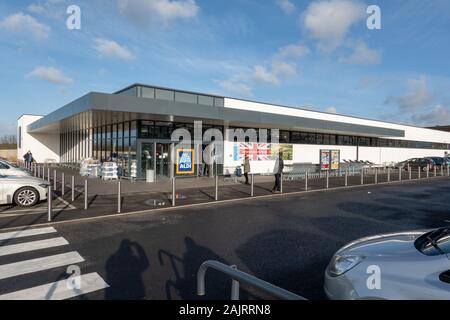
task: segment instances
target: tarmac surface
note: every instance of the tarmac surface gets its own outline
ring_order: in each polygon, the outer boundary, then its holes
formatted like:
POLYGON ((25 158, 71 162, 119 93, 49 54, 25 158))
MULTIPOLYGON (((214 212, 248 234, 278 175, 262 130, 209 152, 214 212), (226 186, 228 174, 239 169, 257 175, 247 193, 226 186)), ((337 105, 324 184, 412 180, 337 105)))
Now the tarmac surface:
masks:
MULTIPOLYGON (((196 299, 196 274, 201 263, 207 260, 220 261, 310 299, 326 299, 323 290, 323 273, 334 252, 347 243, 361 237, 382 233, 441 227, 450 225, 450 202, 448 196, 450 189, 450 179, 444 178, 323 191, 251 199, 247 198, 236 201, 162 210, 89 221, 75 221, 52 225, 55 230, 51 237, 63 237, 68 244, 17 254, 2 254, 2 249, 12 251, 10 246, 48 239, 48 234, 19 238, 15 236, 1 240, 7 230, 0 230, 0 295, 18 292, 24 297, 30 296, 30 292, 45 291, 45 298, 59 297, 80 299, 196 299), (54 283, 68 278, 66 267, 69 263, 79 266, 82 274, 96 279, 88 282, 86 294, 67 294, 54 283), (23 271, 29 261, 44 256, 54 256, 63 253, 69 253, 67 265, 45 269, 45 263, 40 263, 42 270, 23 271), (40 289, 28 290, 46 283, 53 284, 40 289), (22 260, 26 264, 15 267, 22 260)), ((228 278, 210 270, 207 275, 206 299, 229 299, 231 282, 228 278)), ((243 286, 242 298, 251 299, 265 297, 259 291, 243 286)), ((240 185, 235 192, 242 192, 247 186, 240 185)), ((291 189, 300 187, 294 181, 291 189)))

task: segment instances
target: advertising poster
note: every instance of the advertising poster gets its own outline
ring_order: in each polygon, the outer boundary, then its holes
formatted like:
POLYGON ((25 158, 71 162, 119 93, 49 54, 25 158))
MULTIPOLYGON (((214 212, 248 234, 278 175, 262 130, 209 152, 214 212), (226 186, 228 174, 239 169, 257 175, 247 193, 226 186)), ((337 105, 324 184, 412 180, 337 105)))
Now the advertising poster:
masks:
POLYGON ((178 149, 176 155, 177 153, 177 159, 176 174, 181 175, 185 174, 187 175, 194 174, 195 170, 194 165, 194 150, 192 149, 178 149))
POLYGON ((332 150, 331 153, 331 170, 339 170, 340 166, 340 150, 332 150))
POLYGON ((331 154, 330 150, 321 150, 320 153, 320 166, 322 171, 330 170, 330 166, 331 154))
POLYGON ((281 151, 282 155, 282 159, 285 161, 292 161, 293 159, 293 145, 285 144, 281 144, 277 145, 273 145, 272 148, 272 159, 276 159, 277 154, 281 151))

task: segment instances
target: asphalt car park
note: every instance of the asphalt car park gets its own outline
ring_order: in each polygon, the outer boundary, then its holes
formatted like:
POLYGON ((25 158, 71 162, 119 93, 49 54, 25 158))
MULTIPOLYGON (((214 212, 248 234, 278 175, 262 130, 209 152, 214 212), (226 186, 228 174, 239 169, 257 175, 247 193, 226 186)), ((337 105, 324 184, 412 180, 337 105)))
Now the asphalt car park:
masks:
MULTIPOLYGON (((347 243, 362 237, 383 233, 442 227, 450 225, 450 206, 447 195, 450 190, 450 180, 443 178, 430 181, 425 180, 394 184, 370 185, 356 188, 257 198, 244 198, 239 201, 207 204, 200 206, 171 208, 161 211, 145 212, 90 221, 80 220, 53 225, 58 235, 68 241, 66 251, 79 253, 84 260, 76 264, 80 266, 82 274, 97 274, 106 284, 103 288, 81 296, 77 294, 76 299, 196 299, 196 273, 201 263, 207 260, 220 261, 310 299, 326 299, 323 289, 324 272, 330 259, 337 250, 347 243)), ((65 266, 49 270, 2 278, 0 269, 0 294, 5 294, 35 286, 43 282, 52 283, 68 277, 65 266)), ((229 298, 231 285, 230 280, 212 270, 207 277, 206 299, 229 298)), ((14 256, 0 257, 0 265, 17 262, 23 259, 29 260, 45 253, 55 254, 61 251, 60 247, 43 251, 14 256)), ((256 290, 244 287, 242 298, 260 298, 261 294, 256 290)), ((0 247, 29 241, 25 239, 14 239, 0 242, 0 247)), ((9 230, 0 230, 0 235, 9 230)))

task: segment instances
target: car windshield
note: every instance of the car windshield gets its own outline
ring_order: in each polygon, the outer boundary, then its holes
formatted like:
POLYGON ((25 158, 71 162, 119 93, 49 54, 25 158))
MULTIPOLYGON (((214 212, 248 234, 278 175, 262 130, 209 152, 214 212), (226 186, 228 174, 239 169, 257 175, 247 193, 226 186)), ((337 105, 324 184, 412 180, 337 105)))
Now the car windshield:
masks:
POLYGON ((428 256, 435 256, 445 254, 450 254, 450 228, 442 228, 432 231, 428 232, 423 235, 416 240, 415 245, 416 249, 422 253, 428 256))

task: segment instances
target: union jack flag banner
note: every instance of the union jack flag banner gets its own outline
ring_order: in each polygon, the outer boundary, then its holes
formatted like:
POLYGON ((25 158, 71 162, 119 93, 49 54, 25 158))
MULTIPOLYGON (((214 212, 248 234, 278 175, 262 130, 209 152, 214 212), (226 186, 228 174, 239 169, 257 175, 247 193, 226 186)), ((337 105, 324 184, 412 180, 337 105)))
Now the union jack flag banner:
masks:
POLYGON ((261 143, 236 143, 234 146, 234 160, 237 161, 244 160, 247 155, 251 161, 262 161, 271 160, 272 152, 272 145, 265 143, 259 144, 261 143))

